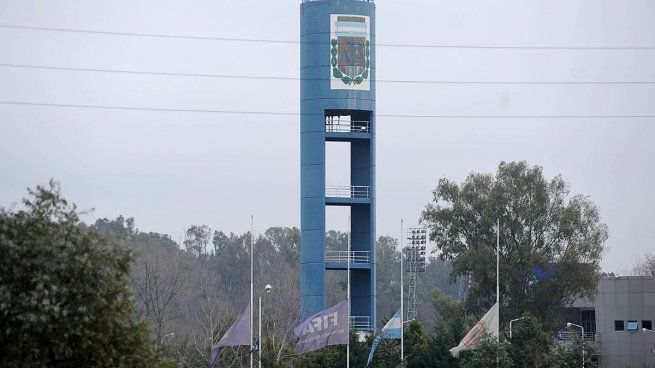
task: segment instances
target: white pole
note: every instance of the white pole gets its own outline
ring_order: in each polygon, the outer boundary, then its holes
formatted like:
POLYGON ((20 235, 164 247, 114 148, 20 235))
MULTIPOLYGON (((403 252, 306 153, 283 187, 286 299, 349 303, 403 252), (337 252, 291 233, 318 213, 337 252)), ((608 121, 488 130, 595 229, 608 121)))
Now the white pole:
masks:
POLYGON ((586 367, 585 366, 585 349, 584 345, 585 331, 583 326, 579 326, 581 329, 582 336, 581 340, 582 348, 582 368, 586 367))
POLYGON ((497 290, 496 296, 497 296, 496 300, 498 304, 499 302, 499 295, 500 297, 499 290, 499 257, 500 237, 500 231, 499 218, 497 221, 497 243, 496 256, 497 260, 496 264, 497 278, 497 285, 496 292, 497 290))
MULTIPOLYGON (((497 242, 496 257, 497 255, 496 264, 497 278, 496 289, 497 293, 496 294, 496 300, 498 305, 499 303, 500 298, 499 281, 499 259, 500 237, 500 226, 499 217, 497 220, 497 242)), ((498 336, 498 341, 500 341, 500 333, 498 336)), ((498 307, 500 310, 500 305, 498 307)))
POLYGON ((350 324, 351 308, 350 297, 351 299, 350 281, 351 277, 350 273, 351 253, 351 241, 352 225, 351 218, 349 215, 349 230, 348 235, 347 266, 347 293, 348 315, 348 332, 347 355, 347 362, 346 367, 349 368, 350 366, 350 361, 349 357, 350 349, 350 324))
POLYGON ((585 331, 583 326, 569 322, 568 324, 567 322, 567 327, 571 328, 572 327, 576 327, 581 329, 581 340, 580 340, 582 347, 582 368, 584 368, 585 364, 585 352, 584 345, 585 331))
POLYGON ((401 218, 400 243, 400 314, 401 312, 400 321, 400 337, 401 343, 400 347, 401 355, 401 362, 404 361, 404 275, 403 263, 404 253, 403 241, 404 235, 403 221, 401 218))
POLYGON ((258 367, 262 368, 262 293, 259 294, 258 303, 258 313, 259 317, 258 326, 258 367))
POLYGON ((262 342, 262 297, 264 293, 270 293, 272 289, 271 285, 267 284, 263 290, 258 294, 258 315, 259 319, 258 330, 258 341, 257 345, 258 351, 258 367, 261 368, 262 366, 262 349, 263 351, 262 342))
MULTIPOLYGON (((251 215, 250 254, 250 334, 251 350, 254 335, 253 322, 253 317, 254 311, 253 307, 254 297, 254 274, 253 270, 254 266, 254 217, 255 216, 251 215)), ((253 368, 253 355, 251 352, 250 357, 250 368, 253 368)))

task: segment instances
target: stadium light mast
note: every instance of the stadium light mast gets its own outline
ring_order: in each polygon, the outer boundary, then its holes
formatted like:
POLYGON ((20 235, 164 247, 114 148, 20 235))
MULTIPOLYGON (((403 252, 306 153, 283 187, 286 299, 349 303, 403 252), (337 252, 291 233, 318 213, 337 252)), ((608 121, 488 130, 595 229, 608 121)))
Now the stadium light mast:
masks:
POLYGON ((412 320, 416 318, 417 312, 417 292, 418 272, 425 272, 426 266, 426 254, 427 232, 426 228, 420 228, 416 227, 407 229, 407 245, 404 249, 408 260, 408 265, 407 270, 409 278, 408 286, 407 319, 412 320))

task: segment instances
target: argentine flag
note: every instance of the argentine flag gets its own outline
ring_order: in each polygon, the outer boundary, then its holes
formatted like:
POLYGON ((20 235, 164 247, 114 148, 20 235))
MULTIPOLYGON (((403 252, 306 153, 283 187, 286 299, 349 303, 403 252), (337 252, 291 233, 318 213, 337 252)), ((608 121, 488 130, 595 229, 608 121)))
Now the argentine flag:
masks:
POLYGON ((401 310, 398 310, 393 316, 386 324, 383 328, 380 333, 375 339, 372 344, 371 351, 367 363, 367 367, 372 363, 374 355, 375 350, 379 342, 379 338, 394 339, 401 339, 401 327, 402 321, 401 314, 401 310))

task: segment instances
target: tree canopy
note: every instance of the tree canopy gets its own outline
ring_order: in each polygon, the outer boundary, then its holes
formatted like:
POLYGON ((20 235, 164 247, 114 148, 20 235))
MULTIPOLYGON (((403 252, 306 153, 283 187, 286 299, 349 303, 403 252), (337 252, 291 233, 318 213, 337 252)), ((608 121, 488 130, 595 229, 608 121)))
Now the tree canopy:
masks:
POLYGON ((470 286, 467 304, 469 309, 485 310, 495 302, 496 266, 495 262, 496 242, 496 222, 500 221, 501 287, 502 316, 514 317, 529 311, 548 324, 553 323, 559 306, 578 297, 593 297, 600 274, 600 261, 608 234, 607 227, 600 220, 599 210, 589 198, 583 195, 572 195, 566 181, 560 175, 550 179, 544 178, 542 167, 529 165, 525 162, 501 162, 495 175, 472 173, 460 184, 448 179, 441 179, 433 193, 434 197, 422 214, 422 222, 430 228, 430 237, 435 243, 441 257, 454 261, 451 276, 470 276, 470 286))
POLYGON ((637 260, 632 271, 632 275, 643 276, 655 276, 655 253, 649 252, 645 252, 641 258, 637 260))
POLYGON ((133 306, 127 282, 131 259, 129 250, 108 242, 105 238, 80 222, 75 206, 62 199, 57 185, 52 181, 49 187, 38 187, 23 201, 24 209, 18 211, 0 210, 0 339, 0 367, 128 367, 171 366, 148 340, 147 325, 132 319, 133 306))

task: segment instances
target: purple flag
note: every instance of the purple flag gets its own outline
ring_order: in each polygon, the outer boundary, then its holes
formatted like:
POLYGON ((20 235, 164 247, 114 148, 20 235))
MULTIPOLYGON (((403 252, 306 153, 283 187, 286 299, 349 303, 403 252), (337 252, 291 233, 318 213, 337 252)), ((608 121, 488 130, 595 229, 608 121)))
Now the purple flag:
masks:
POLYGON ((317 350, 330 345, 344 345, 348 343, 349 334, 348 327, 348 320, 349 316, 348 309, 348 302, 347 300, 323 310, 313 315, 296 327, 294 331, 298 339, 295 346, 296 353, 301 354, 317 350))
POLYGON ((212 367, 217 359, 222 348, 228 346, 243 346, 241 345, 251 346, 252 343, 250 337, 250 302, 243 309, 241 313, 232 325, 223 336, 213 349, 210 362, 210 367, 212 367))

